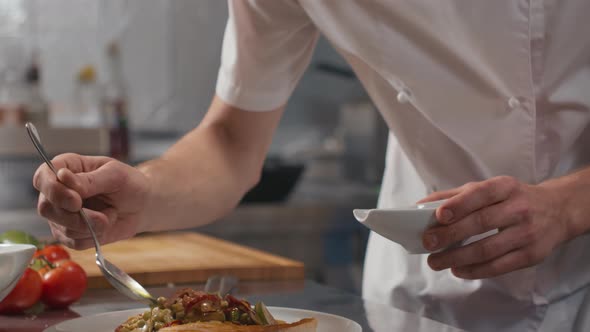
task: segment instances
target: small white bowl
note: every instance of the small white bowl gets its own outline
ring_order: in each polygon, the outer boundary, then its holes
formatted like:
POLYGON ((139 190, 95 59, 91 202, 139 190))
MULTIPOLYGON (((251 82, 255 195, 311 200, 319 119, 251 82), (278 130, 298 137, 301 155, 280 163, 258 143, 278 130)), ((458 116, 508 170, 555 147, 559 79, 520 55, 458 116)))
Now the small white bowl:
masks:
POLYGON ((435 210, 446 200, 440 200, 408 207, 387 209, 355 209, 353 212, 356 219, 368 228, 386 238, 399 244, 412 254, 421 254, 430 252, 423 247, 422 240, 422 233, 428 228, 436 224, 435 210))
POLYGON ((34 254, 36 250, 35 246, 27 244, 0 244, 0 301, 4 299, 12 290, 15 287, 34 254))

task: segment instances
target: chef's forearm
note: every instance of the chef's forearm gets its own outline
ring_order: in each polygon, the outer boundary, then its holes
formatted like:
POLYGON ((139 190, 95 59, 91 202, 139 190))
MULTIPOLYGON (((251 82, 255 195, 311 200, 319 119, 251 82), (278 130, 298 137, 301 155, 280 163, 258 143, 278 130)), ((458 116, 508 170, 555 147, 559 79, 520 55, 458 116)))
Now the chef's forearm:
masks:
POLYGON ((142 231, 154 231, 195 227, 209 223, 229 213, 239 202, 245 193, 257 183, 265 157, 282 110, 258 113, 235 110, 227 110, 229 106, 217 99, 201 124, 172 147, 160 158, 143 164, 138 167, 150 180, 150 196, 142 222, 142 231), (226 108, 221 111, 215 107, 226 108))
POLYGON ((221 217, 233 208, 245 192, 256 180, 254 172, 239 174, 229 161, 231 158, 224 153, 220 140, 212 130, 197 129, 189 134, 166 154, 162 157, 139 166, 140 170, 144 172, 150 180, 150 197, 146 205, 146 210, 142 217, 143 231, 156 231, 170 229, 177 229, 200 226, 221 217))
POLYGON ((558 202, 554 208, 558 210, 563 219, 567 239, 571 239, 584 234, 590 232, 590 166, 576 172, 559 178, 548 180, 540 185, 550 189, 549 191, 555 195, 555 202, 558 202))

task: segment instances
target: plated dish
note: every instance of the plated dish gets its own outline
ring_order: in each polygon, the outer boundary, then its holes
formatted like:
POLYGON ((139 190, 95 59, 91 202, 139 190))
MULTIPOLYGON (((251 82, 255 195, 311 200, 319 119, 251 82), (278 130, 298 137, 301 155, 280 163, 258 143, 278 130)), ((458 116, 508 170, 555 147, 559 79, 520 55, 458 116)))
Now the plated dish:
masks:
MULTIPOLYGON (((128 317, 138 315, 146 311, 146 309, 130 309, 132 310, 119 311, 100 314, 91 316, 87 316, 69 320, 48 328, 43 332, 78 332, 82 331, 89 332, 113 332, 121 322, 125 321, 128 317)), ((268 309, 276 319, 282 320, 288 322, 297 321, 306 318, 314 318, 318 321, 317 332, 362 332, 361 326, 352 320, 340 316, 314 311, 291 308, 275 307, 268 307, 268 309)))
POLYGON ((157 299, 158 303, 145 312, 130 317, 115 329, 115 332, 155 332, 188 331, 198 332, 203 331, 282 331, 315 332, 317 328, 317 320, 313 318, 305 318, 292 322, 288 322, 275 319, 263 303, 259 302, 254 305, 243 299, 239 299, 229 294, 224 296, 194 290, 189 288, 178 290, 172 297, 167 299, 163 297, 157 299))

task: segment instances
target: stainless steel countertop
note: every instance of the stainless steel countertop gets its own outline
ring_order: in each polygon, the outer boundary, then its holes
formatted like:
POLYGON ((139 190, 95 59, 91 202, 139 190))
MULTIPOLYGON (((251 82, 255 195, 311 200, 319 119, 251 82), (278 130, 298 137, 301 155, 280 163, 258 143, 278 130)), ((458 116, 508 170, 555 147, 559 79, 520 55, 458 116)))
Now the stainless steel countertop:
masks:
MULTIPOLYGON (((354 320, 362 326, 363 331, 388 332, 404 331, 402 332, 460 331, 459 329, 410 313, 389 306, 368 302, 355 295, 336 289, 327 287, 311 281, 302 282, 294 281, 282 282, 252 282, 240 284, 236 296, 244 297, 252 302, 261 301, 270 306, 287 307, 318 311, 339 315, 354 320)), ((0 332, 40 332, 50 326, 68 319, 114 311, 131 309, 144 307, 141 303, 131 302, 115 291, 110 290, 91 290, 84 295, 80 302, 74 305, 68 310, 50 311, 35 317, 11 316, 0 316, 0 332)), ((175 289, 162 287, 160 288, 150 288, 149 291, 156 296, 170 296, 175 289)), ((203 285, 188 285, 196 289, 202 289, 203 285)))

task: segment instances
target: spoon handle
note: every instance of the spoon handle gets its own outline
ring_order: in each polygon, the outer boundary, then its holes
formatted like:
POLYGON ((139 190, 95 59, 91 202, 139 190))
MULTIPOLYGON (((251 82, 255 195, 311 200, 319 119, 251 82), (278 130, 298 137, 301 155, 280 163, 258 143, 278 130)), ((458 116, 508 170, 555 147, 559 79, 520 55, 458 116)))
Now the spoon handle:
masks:
POLYGON ((102 258, 102 254, 101 247, 100 247, 98 239, 92 226, 91 225, 89 220, 83 209, 83 208, 79 210, 79 213, 85 223, 87 227, 90 232, 94 242, 96 254, 97 256, 102 258))
POLYGON ((38 139, 39 135, 35 127, 30 123, 26 123, 25 128, 26 126, 27 132, 34 146, 42 158, 55 175, 57 176, 57 171, 53 164, 52 163, 43 147, 38 139))
MULTIPOLYGON (((51 170, 55 175, 58 182, 59 180, 57 177, 57 171, 47 154, 40 141, 38 133, 35 126, 31 123, 26 123, 25 125, 28 134, 33 144, 40 155, 44 161, 51 170)), ((102 258, 102 254, 97 237, 85 212, 81 208, 79 213, 86 225, 89 230, 94 241, 96 251, 102 258)))

